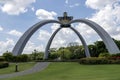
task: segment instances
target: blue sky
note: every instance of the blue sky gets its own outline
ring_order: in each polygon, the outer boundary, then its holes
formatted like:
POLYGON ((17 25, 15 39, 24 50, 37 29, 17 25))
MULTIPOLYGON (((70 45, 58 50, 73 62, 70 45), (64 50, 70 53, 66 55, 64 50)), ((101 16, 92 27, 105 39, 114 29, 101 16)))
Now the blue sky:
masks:
MULTIPOLYGON (((0 0, 0 48, 0 54, 8 50, 8 51, 12 51, 13 48, 17 41, 26 30, 36 23, 42 20, 47 19, 57 19, 58 16, 62 16, 63 12, 68 12, 68 16, 69 15, 74 17, 74 19, 85 18, 89 19, 97 23, 103 27, 110 35, 112 37, 120 40, 120 0, 0 0)), ((58 24, 49 24, 44 26, 35 33, 31 38, 27 44, 23 52, 24 53, 30 53, 35 49, 37 49, 39 51, 44 51, 47 42, 51 35, 59 26, 58 24)), ((73 42, 78 42, 80 45, 81 43, 78 38, 74 33, 74 32, 69 29, 62 29, 55 37, 55 38, 51 46, 52 47, 59 47, 68 45, 68 43, 73 42)), ((84 24, 74 24, 73 27, 75 27, 81 34, 89 45, 96 41, 101 39, 97 34, 96 32, 86 25, 84 24)))

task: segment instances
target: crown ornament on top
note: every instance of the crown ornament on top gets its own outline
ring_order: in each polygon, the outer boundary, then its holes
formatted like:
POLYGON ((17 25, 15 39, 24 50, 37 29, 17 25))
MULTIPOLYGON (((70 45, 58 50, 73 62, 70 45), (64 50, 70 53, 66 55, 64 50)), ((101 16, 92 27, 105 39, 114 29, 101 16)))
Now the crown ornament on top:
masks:
POLYGON ((65 13, 64 11, 63 16, 64 17, 58 17, 58 20, 63 24, 68 24, 72 19, 73 21, 73 16, 68 16, 66 11, 65 13))

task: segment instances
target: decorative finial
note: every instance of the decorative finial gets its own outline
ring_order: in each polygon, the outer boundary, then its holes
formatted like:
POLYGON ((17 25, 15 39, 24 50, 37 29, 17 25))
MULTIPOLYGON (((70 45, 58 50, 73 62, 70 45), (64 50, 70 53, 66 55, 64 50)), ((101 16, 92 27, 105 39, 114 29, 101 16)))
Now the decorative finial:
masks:
POLYGON ((65 17, 67 17, 67 12, 64 12, 63 15, 65 17))
POLYGON ((63 15, 63 17, 58 17, 58 20, 63 24, 67 24, 74 18, 71 16, 67 16, 67 12, 64 12, 63 15))

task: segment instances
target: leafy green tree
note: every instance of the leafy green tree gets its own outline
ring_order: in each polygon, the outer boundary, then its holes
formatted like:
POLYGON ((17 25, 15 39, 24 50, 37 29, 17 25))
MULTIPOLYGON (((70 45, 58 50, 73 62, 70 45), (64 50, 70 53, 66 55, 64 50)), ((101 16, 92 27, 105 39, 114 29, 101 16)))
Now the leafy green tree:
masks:
POLYGON ((94 43, 97 49, 98 54, 105 52, 108 52, 108 50, 107 50, 105 45, 103 41, 97 41, 94 43))
POLYGON ((88 45, 89 50, 91 57, 98 57, 99 55, 98 50, 97 52, 97 47, 94 45, 88 45))
POLYGON ((32 60, 37 60, 37 54, 39 53, 36 49, 32 52, 31 57, 32 60))
POLYGON ((108 53, 101 53, 100 52, 99 57, 106 57, 104 58, 110 57, 110 54, 108 53))
POLYGON ((11 60, 12 62, 13 57, 12 53, 7 51, 4 53, 3 54, 3 58, 4 56, 5 60, 10 62, 11 60))
POLYGON ((23 55, 19 55, 20 58, 20 62, 26 62, 30 59, 27 58, 29 58, 27 54, 21 54, 23 55))
POLYGON ((44 52, 39 52, 35 55, 37 55, 36 58, 38 60, 42 60, 44 55, 44 52))
POLYGON ((31 53, 33 54, 28 55, 29 59, 32 60, 42 60, 44 55, 44 53, 43 52, 39 52, 36 50, 35 50, 31 53))
POLYGON ((50 59, 57 59, 59 56, 58 52, 51 52, 49 56, 50 59))
POLYGON ((75 50, 73 54, 75 56, 71 59, 78 59, 86 57, 85 56, 85 54, 83 50, 83 47, 80 47, 76 49, 75 50))
POLYGON ((117 40, 113 39, 116 44, 120 50, 120 40, 117 40))
POLYGON ((70 52, 73 53, 74 53, 75 49, 79 48, 79 43, 75 42, 70 42, 67 47, 67 50, 68 48, 70 52))
POLYGON ((72 55, 72 53, 68 50, 70 49, 64 49, 66 48, 59 50, 58 53, 63 61, 63 59, 70 59, 72 55))
POLYGON ((57 50, 57 48, 50 48, 50 52, 56 52, 57 50))

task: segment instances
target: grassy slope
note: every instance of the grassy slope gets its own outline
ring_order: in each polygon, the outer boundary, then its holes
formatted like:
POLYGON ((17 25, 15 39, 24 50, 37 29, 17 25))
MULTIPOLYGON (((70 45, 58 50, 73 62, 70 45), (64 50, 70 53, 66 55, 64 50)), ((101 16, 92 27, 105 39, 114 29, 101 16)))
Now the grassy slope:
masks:
MULTIPOLYGON (((11 63, 13 64, 10 64, 10 66, 6 68, 0 69, 0 75, 3 74, 14 73, 15 69, 15 63, 11 63)), ((35 62, 31 63, 18 63, 18 70, 21 71, 28 69, 34 66, 32 65, 35 65, 35 62)))
POLYGON ((120 80, 120 65, 81 65, 77 63, 68 63, 62 62, 64 63, 51 63, 49 67, 41 72, 36 73, 32 74, 19 77, 12 78, 8 79, 2 79, 5 80, 120 80))

